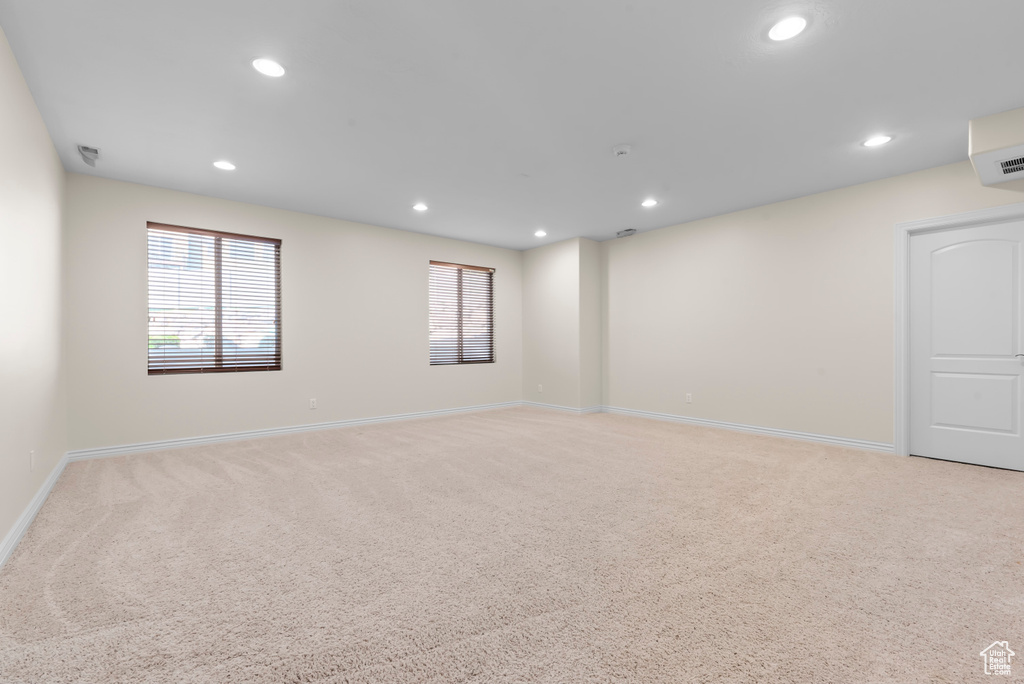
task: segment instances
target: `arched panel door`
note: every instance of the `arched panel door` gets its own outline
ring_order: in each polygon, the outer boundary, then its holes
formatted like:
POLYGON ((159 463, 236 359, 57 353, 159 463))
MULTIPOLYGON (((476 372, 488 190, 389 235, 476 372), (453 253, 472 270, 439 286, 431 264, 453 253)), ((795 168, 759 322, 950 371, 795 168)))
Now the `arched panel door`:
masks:
POLYGON ((910 242, 910 454, 1024 471, 1024 400, 1024 348, 1021 337, 1024 297, 1024 280, 1021 276, 1024 223, 1018 222, 914 235, 910 242))

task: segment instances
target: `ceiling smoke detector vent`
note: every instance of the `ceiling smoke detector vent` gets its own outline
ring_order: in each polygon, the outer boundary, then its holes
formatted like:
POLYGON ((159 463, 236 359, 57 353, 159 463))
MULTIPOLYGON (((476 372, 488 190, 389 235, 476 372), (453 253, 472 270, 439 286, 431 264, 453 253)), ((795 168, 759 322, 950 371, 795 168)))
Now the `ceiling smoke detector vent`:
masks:
POLYGON ((637 229, 633 228, 629 228, 627 229, 621 230, 616 233, 616 237, 619 238, 627 237, 633 235, 637 233, 637 229))
POLYGON ((613 155, 617 158, 626 156, 630 154, 631 150, 631 146, 627 144, 619 144, 612 148, 613 155))
POLYGON ((95 163, 99 156, 100 151, 98 148, 90 147, 78 144, 77 149, 84 162, 91 167, 95 167, 95 163))

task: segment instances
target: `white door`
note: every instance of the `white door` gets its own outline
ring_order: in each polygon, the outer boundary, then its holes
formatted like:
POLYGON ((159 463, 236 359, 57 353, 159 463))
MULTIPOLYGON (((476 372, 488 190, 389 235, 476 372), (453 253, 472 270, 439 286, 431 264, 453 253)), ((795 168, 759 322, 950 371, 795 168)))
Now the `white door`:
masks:
POLYGON ((1024 471, 1024 438, 1022 434, 1022 375, 1024 371, 1024 346, 1021 339, 1024 290, 1021 267, 1024 245, 1024 221, 914 235, 910 240, 910 454, 1024 471))

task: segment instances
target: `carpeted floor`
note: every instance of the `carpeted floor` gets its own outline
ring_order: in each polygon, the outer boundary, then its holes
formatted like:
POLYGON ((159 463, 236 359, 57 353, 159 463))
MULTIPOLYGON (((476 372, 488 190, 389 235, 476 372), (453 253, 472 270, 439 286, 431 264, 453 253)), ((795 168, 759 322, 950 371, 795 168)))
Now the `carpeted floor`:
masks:
POLYGON ((41 683, 246 682, 509 682, 761 682, 985 682, 980 651, 998 638, 1021 654, 1012 679, 1024 676, 1024 473, 873 453, 604 414, 582 416, 524 408, 308 433, 71 464, 9 563, 0 572, 0 681, 41 683))

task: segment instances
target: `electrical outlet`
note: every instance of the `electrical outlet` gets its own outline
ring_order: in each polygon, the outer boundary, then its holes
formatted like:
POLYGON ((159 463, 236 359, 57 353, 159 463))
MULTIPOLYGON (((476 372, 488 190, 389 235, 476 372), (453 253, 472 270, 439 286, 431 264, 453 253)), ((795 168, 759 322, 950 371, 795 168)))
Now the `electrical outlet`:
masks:
POLYGON ((35 468, 35 454, 34 450, 30 450, 29 454, 30 466, 30 472, 34 472, 35 468))
POLYGON ((538 391, 539 393, 543 393, 543 386, 544 385, 540 384, 538 386, 538 391))
POLYGON ((317 409, 317 399, 313 398, 312 397, 309 401, 309 408, 312 409, 317 409))
POLYGON ((692 403, 692 394, 688 392, 685 396, 685 399, 686 403, 692 403))

